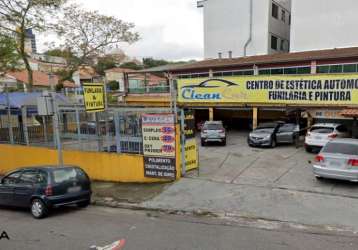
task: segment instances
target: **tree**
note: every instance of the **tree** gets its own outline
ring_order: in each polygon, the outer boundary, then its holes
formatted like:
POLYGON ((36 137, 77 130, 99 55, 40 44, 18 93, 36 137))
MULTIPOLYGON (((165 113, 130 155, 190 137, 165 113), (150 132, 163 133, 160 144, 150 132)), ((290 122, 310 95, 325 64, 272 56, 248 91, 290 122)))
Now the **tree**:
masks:
POLYGON ((48 30, 51 26, 46 18, 48 16, 53 13, 54 10, 58 10, 67 0, 0 0, 0 34, 9 38, 13 38, 17 39, 17 44, 16 49, 22 60, 28 73, 29 91, 32 91, 33 81, 33 73, 29 61, 29 56, 25 49, 25 42, 27 37, 27 33, 29 29, 40 31, 48 30))
POLYGON ((8 71, 12 71, 18 68, 20 59, 20 57, 16 49, 17 45, 15 40, 11 38, 4 36, 0 36, 0 76, 8 71))
POLYGON ((71 50, 78 59, 79 60, 71 62, 69 65, 70 74, 77 70, 80 65, 85 64, 93 66, 95 58, 102 55, 107 51, 124 42, 129 43, 135 43, 139 38, 139 34, 131 30, 135 27, 133 23, 125 22, 112 16, 103 15, 95 11, 82 10, 78 5, 72 5, 64 9, 63 19, 58 23, 57 28, 58 34, 64 41, 63 48, 71 48, 71 50))
POLYGON ((135 70, 139 70, 143 69, 143 66, 139 65, 134 62, 127 62, 120 65, 121 68, 125 68, 135 70))
POLYGON ((116 60, 111 56, 104 56, 106 57, 102 57, 98 58, 98 61, 95 67, 96 72, 100 75, 104 75, 106 70, 113 68, 117 66, 116 60))
POLYGON ((149 68, 161 66, 170 64, 172 63, 165 60, 159 60, 151 58, 143 58, 143 64, 145 68, 149 68))

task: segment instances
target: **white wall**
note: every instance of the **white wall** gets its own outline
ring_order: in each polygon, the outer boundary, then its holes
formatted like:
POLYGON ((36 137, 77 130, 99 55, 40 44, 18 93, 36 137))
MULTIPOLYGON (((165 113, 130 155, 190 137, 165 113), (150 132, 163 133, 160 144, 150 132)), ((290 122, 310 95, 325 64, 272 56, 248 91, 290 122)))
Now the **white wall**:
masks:
POLYGON ((291 1, 289 0, 275 0, 274 3, 279 6, 279 8, 278 19, 272 17, 272 4, 270 4, 269 9, 269 26, 268 47, 268 53, 271 54, 277 53, 288 52, 289 50, 290 31, 289 18, 291 7, 291 1), (271 34, 279 38, 278 49, 279 50, 275 50, 271 49, 271 34), (280 48, 280 44, 281 40, 285 40, 285 51, 281 51, 280 48), (285 10, 285 22, 283 22, 281 18, 282 16, 282 10, 285 10))
MULTIPOLYGON (((226 59, 228 56, 228 51, 232 51, 234 57, 240 57, 244 55, 244 46, 249 36, 249 18, 250 0, 209 0, 204 3, 204 50, 205 58, 217 58, 220 51, 226 59)), ((270 0, 253 0, 253 37, 252 41, 248 47, 247 55, 267 54, 268 49, 267 39, 268 35, 268 11, 270 0)))
POLYGON ((358 16, 357 12, 358 8, 358 0, 293 0, 292 7, 291 47, 291 51, 301 51, 347 47, 358 46, 358 31, 357 33, 358 16))

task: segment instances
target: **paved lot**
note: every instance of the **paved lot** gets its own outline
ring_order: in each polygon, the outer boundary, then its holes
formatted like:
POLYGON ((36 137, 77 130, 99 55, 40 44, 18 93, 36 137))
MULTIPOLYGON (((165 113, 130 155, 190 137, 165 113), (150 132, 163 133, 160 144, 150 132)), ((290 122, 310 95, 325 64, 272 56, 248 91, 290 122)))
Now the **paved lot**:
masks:
POLYGON ((326 234, 275 228, 269 230, 256 228, 218 219, 208 218, 196 218, 185 216, 173 216, 99 207, 91 207, 83 210, 73 209, 62 209, 45 220, 34 220, 27 212, 12 210, 1 209, 0 230, 6 230, 11 240, 0 240, 0 249, 5 250, 76 250, 87 249, 94 244, 102 246, 113 242, 119 239, 126 239, 124 250, 138 249, 143 250, 199 249, 206 250, 234 250, 238 249, 253 250, 304 250, 309 249, 316 250, 332 250, 339 249, 346 250, 357 249, 358 240, 355 236, 326 234))
MULTIPOLYGON (((308 161, 313 160, 315 155, 306 153, 303 147, 296 148, 295 146, 287 145, 281 145, 274 149, 266 148, 251 148, 246 144, 247 133, 232 132, 228 134, 228 142, 226 147, 214 145, 206 147, 200 147, 199 151, 200 159, 200 173, 198 178, 218 182, 274 188, 278 188, 299 191, 313 192, 336 195, 351 197, 358 197, 358 184, 340 181, 330 180, 317 181, 313 175, 308 161)), ((197 178, 197 173, 192 172, 189 176, 197 178)))
POLYGON ((292 223, 299 227, 314 226, 330 231, 348 231, 358 234, 358 222, 355 218, 358 210, 358 184, 346 182, 329 180, 317 181, 313 175, 308 161, 313 159, 315 155, 306 153, 304 149, 291 146, 282 146, 272 149, 251 148, 246 145, 246 135, 242 133, 230 133, 228 139, 228 147, 215 146, 200 148, 200 173, 192 172, 188 176, 175 183, 153 199, 145 202, 141 205, 148 208, 174 210, 210 212, 223 216, 235 218, 248 218, 261 219, 283 223, 292 223))

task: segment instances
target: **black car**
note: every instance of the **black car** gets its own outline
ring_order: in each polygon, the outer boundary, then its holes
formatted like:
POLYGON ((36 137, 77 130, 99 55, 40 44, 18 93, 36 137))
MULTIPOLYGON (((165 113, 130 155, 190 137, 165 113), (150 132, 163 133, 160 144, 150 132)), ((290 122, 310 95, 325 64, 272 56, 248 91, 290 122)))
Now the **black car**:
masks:
POLYGON ((291 144, 295 143, 298 138, 299 134, 299 125, 291 123, 277 122, 271 123, 265 123, 261 124, 249 134, 248 141, 249 146, 263 146, 274 147, 278 144, 291 144))
POLYGON ((81 168, 72 166, 64 167, 55 167, 48 166, 44 167, 32 167, 19 169, 11 172, 2 178, 0 182, 0 205, 5 206, 30 208, 33 216, 38 219, 46 216, 51 208, 55 208, 61 206, 75 204, 80 207, 85 207, 89 205, 91 200, 91 183, 89 177, 81 168))

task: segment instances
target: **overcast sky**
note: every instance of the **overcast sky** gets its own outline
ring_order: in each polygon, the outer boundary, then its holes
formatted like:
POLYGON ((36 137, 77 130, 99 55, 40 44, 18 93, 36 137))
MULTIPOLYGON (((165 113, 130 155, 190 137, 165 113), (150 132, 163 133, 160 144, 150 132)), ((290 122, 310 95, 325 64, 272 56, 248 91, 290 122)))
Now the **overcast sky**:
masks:
MULTIPOLYGON (((84 8, 96 10, 103 14, 115 16, 125 21, 136 23, 136 31, 138 31, 141 37, 140 41, 132 45, 123 47, 125 53, 139 59, 143 57, 151 57, 159 59, 176 60, 199 59, 203 57, 203 25, 202 10, 196 7, 196 0, 73 0, 77 3, 81 3, 84 8)), ((41 41, 39 41, 41 50, 41 41)))

